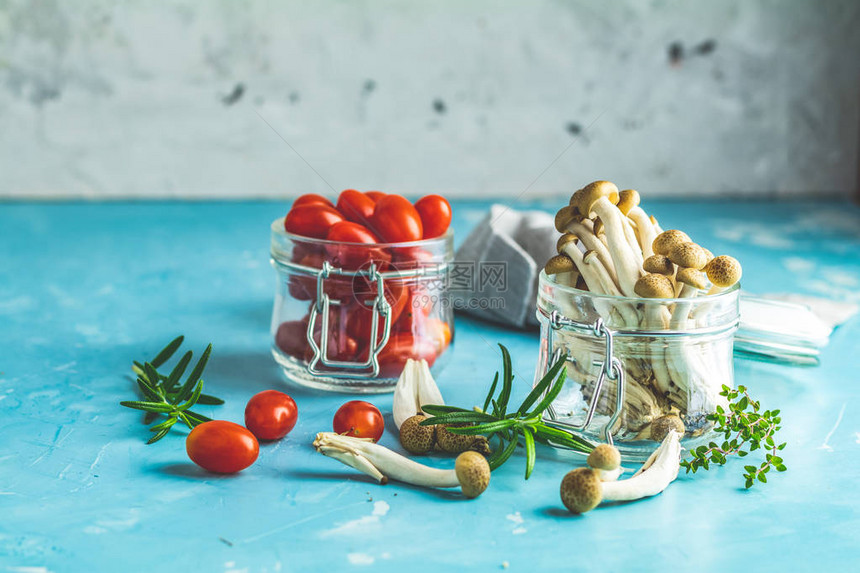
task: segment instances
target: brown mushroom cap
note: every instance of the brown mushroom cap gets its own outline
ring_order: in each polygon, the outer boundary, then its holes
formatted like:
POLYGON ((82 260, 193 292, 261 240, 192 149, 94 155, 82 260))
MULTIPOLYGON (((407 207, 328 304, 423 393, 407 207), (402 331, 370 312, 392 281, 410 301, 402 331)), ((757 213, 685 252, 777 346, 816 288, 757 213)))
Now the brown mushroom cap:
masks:
POLYGON ((707 288, 707 282, 705 274, 701 271, 691 268, 680 268, 675 277, 677 282, 680 282, 694 287, 697 289, 702 290, 707 288))
POLYGON ((619 200, 617 206, 620 211, 626 216, 632 208, 638 206, 640 203, 640 196, 638 192, 631 189, 620 191, 619 196, 619 200))
POLYGON ((571 200, 576 199, 575 208, 585 217, 589 217, 595 202, 602 198, 607 198, 612 204, 617 204, 619 196, 617 187, 612 183, 608 181, 595 181, 582 188, 579 192, 575 193, 571 200), (577 193, 581 194, 577 198, 577 193))
POLYGON ((600 444, 590 453, 587 459, 588 465, 593 468, 602 470, 611 471, 620 467, 621 459, 620 452, 614 446, 607 444, 600 444))
POLYGON ((707 256, 704 250, 698 244, 691 242, 684 242, 673 246, 668 255, 670 260, 679 266, 698 270, 705 266, 707 262, 707 256))
POLYGON ((714 257, 713 253, 709 250, 706 248, 702 247, 702 248, 705 253, 707 257, 707 262, 710 262, 714 257))
POLYGON ((574 210, 572 206, 564 206, 556 213, 554 221, 555 227, 558 232, 564 233, 568 224, 573 220, 574 210))
POLYGON ((650 428, 650 439, 657 442, 662 442, 671 430, 677 431, 680 436, 684 436, 686 430, 685 426, 680 417, 675 414, 667 414, 652 421, 650 428))
POLYGON ((424 421, 427 417, 422 414, 418 414, 406 419, 401 425, 399 437, 401 445, 409 452, 415 454, 420 454, 429 452, 433 448, 435 441, 436 426, 421 426, 420 422, 424 421))
POLYGON ((672 298, 674 295, 674 288, 669 278, 663 275, 654 273, 649 273, 639 278, 634 286, 634 292, 639 296, 645 298, 672 298))
POLYGON ((597 506, 602 501, 602 485, 597 472, 590 468, 578 468, 566 474, 561 483, 560 492, 562 502, 569 511, 579 514, 589 511, 597 506))
POLYGON ((643 266, 643 270, 648 273, 654 273, 668 276, 672 276, 675 271, 674 265, 667 256, 655 254, 644 260, 643 266))
POLYGON ((490 468, 485 456, 471 450, 460 454, 456 459, 455 464, 455 472, 463 493, 467 498, 475 498, 485 491, 489 484, 490 478, 490 468))
POLYGON ((725 288, 733 285, 739 281, 742 275, 742 268, 739 262, 733 257, 726 255, 722 255, 714 258, 706 265, 705 270, 709 279, 717 287, 725 288))
POLYGON ((578 238, 576 234, 568 232, 561 235, 557 241, 556 248, 557 246, 557 252, 561 254, 567 244, 572 241, 576 241, 578 238))
POLYGON ((551 275, 560 273, 569 272, 577 269, 573 261, 567 255, 559 254, 550 258, 545 265, 544 269, 547 275, 551 275))
POLYGON ((456 434, 446 429, 449 427, 461 427, 466 424, 457 424, 441 425, 435 425, 435 445, 438 450, 449 453, 459 453, 469 451, 477 452, 488 455, 490 453, 489 444, 486 437, 482 435, 474 435, 456 434))
POLYGON ((673 230, 667 230, 657 235, 652 244, 652 248, 655 254, 659 254, 668 256, 672 248, 678 244, 691 241, 690 237, 682 231, 671 229, 673 230))

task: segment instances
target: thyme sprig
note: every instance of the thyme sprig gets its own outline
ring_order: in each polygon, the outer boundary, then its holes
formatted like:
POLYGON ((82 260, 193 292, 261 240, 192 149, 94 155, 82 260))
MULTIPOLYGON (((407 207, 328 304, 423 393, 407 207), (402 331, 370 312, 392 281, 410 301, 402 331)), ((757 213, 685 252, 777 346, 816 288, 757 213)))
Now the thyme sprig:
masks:
POLYGON ((155 434, 145 443, 152 444, 164 437, 177 422, 181 421, 191 428, 210 419, 189 409, 196 404, 217 405, 225 403, 220 398, 202 393, 203 385, 202 375, 208 361, 212 346, 208 345, 184 383, 179 383, 194 355, 191 351, 186 352, 167 375, 159 373, 157 369, 169 360, 179 348, 185 337, 180 335, 172 341, 150 361, 142 363, 134 360, 132 370, 137 376, 136 382, 144 398, 142 401, 121 401, 121 405, 133 409, 145 411, 144 424, 150 424, 163 414, 167 418, 149 428, 155 434))
POLYGON ((740 386, 735 390, 723 384, 720 395, 726 397, 729 402, 727 413, 722 406, 716 406, 716 413, 708 416, 708 420, 715 422, 715 431, 723 434, 725 440, 720 444, 713 442, 690 451, 692 458, 681 462, 687 473, 703 468, 708 471, 711 462, 723 466, 730 455, 747 456, 750 452, 760 449, 765 450, 765 459, 759 466, 749 465, 744 466, 745 487, 749 490, 757 481, 767 483, 766 474, 774 467, 779 473, 787 469, 777 451, 785 449, 786 443, 777 445, 774 436, 781 428, 780 410, 767 410, 760 412, 761 408, 760 403, 751 398, 746 387, 740 386))
POLYGON ((425 405, 421 408, 431 416, 420 425, 453 424, 467 424, 446 428, 452 433, 466 435, 485 435, 498 438, 498 446, 488 459, 491 470, 498 468, 512 456, 521 438, 525 449, 526 457, 525 479, 529 478, 534 468, 536 457, 536 443, 552 444, 587 453, 594 449, 590 443, 566 431, 549 426, 543 422, 542 415, 561 391, 566 378, 565 356, 553 364, 515 411, 508 412, 513 380, 511 360, 509 352, 505 346, 499 344, 503 360, 501 387, 496 395, 500 374, 496 373, 482 408, 467 409, 438 405, 425 405))

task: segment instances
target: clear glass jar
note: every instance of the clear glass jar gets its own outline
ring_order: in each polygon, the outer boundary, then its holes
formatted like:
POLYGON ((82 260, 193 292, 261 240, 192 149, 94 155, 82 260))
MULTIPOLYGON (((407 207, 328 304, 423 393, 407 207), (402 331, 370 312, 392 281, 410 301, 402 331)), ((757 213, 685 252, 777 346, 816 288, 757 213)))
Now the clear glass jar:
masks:
POLYGON ((706 419, 719 405, 726 406, 725 398, 719 395, 723 385, 733 387, 733 336, 739 321, 738 284, 719 294, 682 299, 645 299, 596 294, 564 285, 542 272, 540 277, 536 312, 541 326, 541 343, 535 381, 540 380, 555 360, 566 354, 567 379, 562 391, 545 415, 546 421, 597 442, 608 441, 615 444, 627 459, 640 460, 648 456, 655 446, 650 433, 652 423, 664 416, 677 415, 683 421, 686 431, 682 444, 689 449, 713 437, 712 423, 706 419), (617 393, 620 378, 623 393, 617 393))
POLYGON ((284 221, 282 217, 271 224, 271 262, 278 275, 271 326, 272 352, 288 379, 301 385, 327 390, 372 393, 392 391, 407 359, 426 359, 434 373, 444 366, 453 341, 454 324, 448 286, 449 265, 453 259, 453 235, 451 231, 439 238, 403 243, 360 244, 335 242, 292 235, 284 231, 284 221))

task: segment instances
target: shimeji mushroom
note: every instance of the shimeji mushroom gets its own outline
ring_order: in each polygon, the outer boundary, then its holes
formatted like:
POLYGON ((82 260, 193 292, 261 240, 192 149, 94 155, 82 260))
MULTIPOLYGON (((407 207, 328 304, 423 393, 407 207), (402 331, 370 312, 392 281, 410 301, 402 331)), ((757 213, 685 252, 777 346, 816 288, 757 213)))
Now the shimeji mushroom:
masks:
POLYGON ((555 275, 557 283, 569 286, 575 286, 577 281, 581 278, 579 271, 573 261, 566 254, 561 254, 551 257, 544 266, 544 272, 548 275, 555 275))
POLYGON ((666 256, 669 256, 672 249, 675 246, 682 243, 691 241, 690 237, 682 231, 678 230, 670 229, 659 234, 654 240, 652 247, 654 253, 666 256))
POLYGON ((587 459, 587 463, 598 475, 600 481, 615 481, 624 471, 620 464, 621 460, 620 452, 614 446, 607 444, 599 444, 589 455, 587 459))
MULTIPOLYGON (((681 286, 678 295, 679 298, 694 298, 699 291, 707 288, 706 278, 703 272, 693 268, 679 268, 676 275, 676 283, 681 286)), ((670 328, 676 330, 685 328, 691 304, 690 303, 678 301, 675 306, 670 322, 670 328)))
POLYGON ((579 468, 568 473, 562 481, 560 489, 561 500, 567 509, 574 513, 580 514, 592 510, 603 501, 632 501, 659 494, 677 477, 680 467, 681 446, 679 433, 671 429, 655 453, 652 463, 647 469, 628 479, 623 480, 603 482, 593 468, 579 468))
POLYGON ((572 234, 582 242, 586 249, 595 251, 600 259, 601 262, 612 279, 613 283, 617 285, 618 281, 616 270, 609 251, 605 244, 596 236, 593 230, 593 226, 589 227, 584 218, 579 214, 574 214, 572 219, 565 225, 565 233, 559 239, 557 246, 557 250, 561 253, 561 244, 569 240, 568 234, 572 234))
POLYGON ((620 290, 625 296, 634 296, 634 285, 640 274, 640 263, 625 234, 624 226, 630 224, 609 198, 613 197, 617 202, 618 191, 615 185, 607 181, 598 181, 590 184, 579 191, 572 198, 579 213, 588 218, 593 212, 603 220, 607 241, 607 246, 611 254, 618 278, 620 290))
POLYGON ((639 193, 631 189, 620 191, 619 198, 618 209, 636 224, 636 235, 639 243, 643 258, 647 258, 654 254, 653 249, 653 242, 657 235, 656 231, 653 224, 643 209, 639 207, 640 199, 639 193))
POLYGON ((373 477, 384 485, 390 479, 419 486, 447 488, 452 487, 460 487, 465 497, 474 498, 478 496, 487 488, 490 478, 489 464, 481 454, 471 451, 460 454, 455 461, 455 470, 445 470, 433 468, 418 463, 375 443, 371 440, 341 435, 331 432, 318 433, 313 444, 316 450, 373 477))
MULTIPOLYGON (((649 273, 640 278, 636 284, 636 294, 643 298, 656 299, 663 299, 672 298, 674 289, 670 279, 664 275, 653 273, 649 273)), ((659 348, 655 348, 651 363, 656 385, 660 392, 667 393, 671 391, 671 385, 672 377, 667 367, 663 353, 659 348)), ((657 330, 665 329, 667 325, 664 318, 665 306, 652 302, 647 302, 645 312, 645 326, 657 330)))
POLYGON ((731 256, 725 255, 721 255, 708 262, 705 268, 708 278, 713 284, 712 288, 708 291, 708 295, 717 294, 736 284, 740 279, 742 275, 742 268, 739 262, 731 256))
POLYGON ((645 259, 643 265, 643 270, 647 273, 654 273, 663 275, 671 278, 675 273, 675 269, 674 265, 668 257, 664 255, 654 254, 645 259))

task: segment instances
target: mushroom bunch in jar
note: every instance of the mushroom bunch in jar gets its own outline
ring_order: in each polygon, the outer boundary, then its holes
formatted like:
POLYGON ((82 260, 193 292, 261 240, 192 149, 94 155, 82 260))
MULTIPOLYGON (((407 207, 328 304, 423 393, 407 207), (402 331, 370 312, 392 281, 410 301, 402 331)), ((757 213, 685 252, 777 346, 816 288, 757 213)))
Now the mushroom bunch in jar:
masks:
MULTIPOLYGON (((741 277, 741 265, 729 255, 715 256, 680 229, 663 230, 655 218, 643 210, 636 190, 620 190, 610 181, 596 181, 575 192, 567 205, 556 212, 555 225, 561 235, 557 243, 558 254, 545 263, 545 273, 558 284, 598 295, 591 298, 585 296, 556 301, 563 316, 597 315, 613 331, 639 334, 615 338, 615 355, 621 359, 625 377, 625 404, 614 431, 624 439, 654 439, 668 425, 690 436, 700 435, 710 427, 706 417, 727 404, 720 393, 724 384, 731 385, 731 344, 729 336, 728 355, 713 353, 707 336, 684 336, 697 331, 705 332, 718 305, 719 294, 735 285, 741 277), (582 301, 588 301, 590 308, 584 311, 582 301)), ((555 338, 569 358, 568 375, 581 384, 582 399, 588 404, 595 390, 594 363, 599 345, 592 348, 574 333, 560 331, 555 338)), ((614 391, 602 392, 597 402, 597 415, 614 410, 614 391)))

